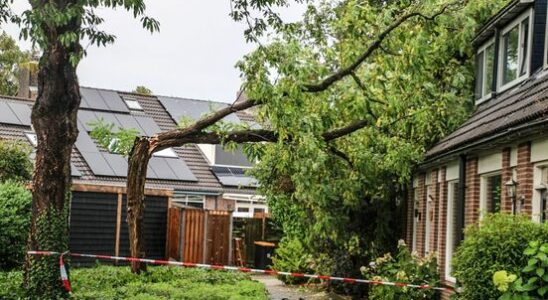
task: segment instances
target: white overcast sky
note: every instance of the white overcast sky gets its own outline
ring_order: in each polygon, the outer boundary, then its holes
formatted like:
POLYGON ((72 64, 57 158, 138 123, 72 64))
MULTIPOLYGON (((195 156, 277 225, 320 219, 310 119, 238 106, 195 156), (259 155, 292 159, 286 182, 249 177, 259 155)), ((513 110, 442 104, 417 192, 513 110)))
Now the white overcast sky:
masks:
MULTIPOLYGON (((228 15, 230 11, 229 0, 145 0, 148 14, 161 22, 161 31, 152 35, 144 30, 128 13, 122 10, 114 11, 105 9, 98 12, 107 21, 101 28, 117 36, 116 43, 105 48, 88 47, 88 55, 81 63, 78 70, 81 85, 86 86, 127 91, 133 90, 137 85, 147 86, 156 94, 228 102, 232 102, 241 83, 238 70, 233 67, 241 57, 256 47, 251 44, 246 44, 243 34, 245 25, 233 22, 228 15)), ((283 15, 286 20, 297 20, 303 11, 303 6, 294 6, 283 10, 283 15)), ((29 6, 27 1, 17 0, 14 5, 15 10, 21 12, 29 6)), ((19 32, 15 25, 2 28, 15 38, 18 38, 19 32)), ((28 43, 20 41, 22 48, 26 49, 30 47, 28 43)))

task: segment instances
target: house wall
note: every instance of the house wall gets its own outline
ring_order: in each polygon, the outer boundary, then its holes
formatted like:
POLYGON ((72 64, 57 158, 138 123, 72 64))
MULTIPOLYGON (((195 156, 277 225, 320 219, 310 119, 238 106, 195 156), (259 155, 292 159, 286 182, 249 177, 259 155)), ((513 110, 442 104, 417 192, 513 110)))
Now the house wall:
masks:
POLYGON ((236 204, 235 200, 231 200, 222 198, 222 196, 206 196, 206 198, 204 208, 208 210, 214 210, 231 211, 235 210, 236 204))
MULTIPOLYGON (((466 226, 478 222, 484 212, 480 211, 481 203, 485 196, 485 189, 484 179, 495 174, 501 174, 501 203, 500 208, 502 212, 511 213, 513 205, 512 200, 507 194, 506 182, 513 178, 517 183, 517 198, 522 200, 522 205, 517 209, 537 221, 540 208, 540 194, 534 187, 540 183, 541 169, 548 167, 548 137, 540 139, 528 141, 506 146, 489 152, 472 153, 466 156, 465 203, 464 217, 466 226)), ((411 246, 414 237, 417 242, 417 249, 415 249, 419 255, 425 255, 425 236, 427 190, 430 185, 431 194, 431 209, 429 213, 433 215, 433 222, 430 233, 429 251, 436 251, 443 285, 450 286, 454 285, 445 275, 447 267, 446 263, 447 239, 447 226, 449 183, 459 179, 459 162, 455 160, 429 169, 425 172, 414 174, 414 185, 409 189, 407 203, 407 221, 405 235, 405 240, 411 246), (413 222, 417 208, 421 215, 415 235, 413 238, 413 222), (418 190, 418 206, 415 208, 414 189, 418 190)), ((448 299, 448 295, 443 295, 441 299, 448 299)))

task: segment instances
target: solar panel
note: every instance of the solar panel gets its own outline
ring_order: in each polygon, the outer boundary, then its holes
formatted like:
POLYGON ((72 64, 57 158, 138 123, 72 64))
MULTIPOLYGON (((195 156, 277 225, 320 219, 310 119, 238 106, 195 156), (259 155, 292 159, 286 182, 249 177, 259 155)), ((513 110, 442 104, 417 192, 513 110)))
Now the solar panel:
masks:
POLYGON ((150 167, 154 170, 155 174, 161 179, 166 179, 175 180, 179 179, 176 174, 172 171, 167 162, 165 158, 156 157, 152 157, 149 163, 150 167))
POLYGON ((156 134, 161 132, 161 130, 157 124, 155 123, 153 119, 149 117, 139 116, 134 116, 135 120, 139 123, 140 126, 144 131, 147 136, 152 136, 156 134))
POLYGON ((21 122, 10 108, 7 103, 3 102, 0 102, 0 122, 3 123, 17 125, 22 125, 21 122))
MULTIPOLYGON (((165 97, 159 96, 158 98, 161 103, 168 112, 174 121, 177 123, 183 118, 189 118, 194 120, 198 120, 203 116, 213 111, 215 111, 228 106, 228 104, 215 102, 169 97, 165 97)), ((239 119, 234 113, 224 118, 225 121, 239 123, 239 119)))
POLYGON ((119 114, 114 115, 124 129, 130 129, 132 128, 138 130, 140 135, 144 135, 145 134, 143 130, 133 116, 129 115, 119 114))
POLYGON ((81 88, 80 91, 82 98, 84 99, 90 109, 91 108, 101 110, 109 110, 109 108, 99 93, 99 91, 95 89, 85 88, 81 88))
POLYGON ((31 126, 31 109, 28 105, 19 103, 7 103, 20 121, 22 125, 31 126))
POLYGON ((95 112, 95 113, 97 120, 103 120, 103 123, 106 124, 114 124, 113 131, 115 132, 119 131, 119 129, 121 126, 120 122, 118 120, 115 115, 116 114, 104 112, 95 112))
POLYGON ((174 159, 166 158, 166 161, 171 169, 176 175, 179 180, 188 181, 198 181, 183 159, 174 159))
POLYGON ((82 155, 88 164, 94 174, 98 176, 116 176, 116 175, 101 153, 97 152, 92 152, 82 151, 82 149, 79 149, 82 155))
POLYGON ((227 186, 234 186, 255 187, 259 186, 257 180, 253 177, 245 175, 245 169, 241 168, 226 167, 218 166, 212 166, 212 170, 215 175, 221 183, 222 185, 227 186))
POLYGON ((86 131, 91 131, 92 129, 90 125, 89 126, 90 122, 95 122, 97 119, 97 117, 93 111, 85 110, 80 110, 79 109, 77 118, 83 127, 86 131))
POLYGON ((102 153, 103 156, 107 162, 110 166, 116 176, 125 177, 127 176, 128 164, 127 159, 122 156, 123 155, 108 153, 102 153))
POLYGON ((215 150, 215 164, 223 165, 236 166, 244 166, 248 167, 252 166, 252 165, 244 154, 241 147, 239 147, 232 152, 230 151, 225 151, 221 145, 216 145, 215 150))
POLYGON ((81 152, 85 151, 88 152, 92 152, 99 153, 99 150, 94 142, 87 132, 82 127, 81 129, 79 125, 79 134, 77 139, 75 143, 76 148, 81 152))
POLYGON ((108 107, 112 111, 120 112, 129 113, 129 110, 127 106, 117 92, 104 90, 99 90, 99 93, 108 107))

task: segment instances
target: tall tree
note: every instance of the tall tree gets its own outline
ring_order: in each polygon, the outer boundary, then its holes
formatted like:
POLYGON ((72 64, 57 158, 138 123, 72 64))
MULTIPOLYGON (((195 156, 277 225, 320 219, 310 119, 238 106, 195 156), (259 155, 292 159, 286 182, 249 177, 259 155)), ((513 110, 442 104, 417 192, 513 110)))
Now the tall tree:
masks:
MULTIPOLYGON (((275 22, 278 34, 240 62, 247 100, 237 101, 232 105, 175 130, 137 139, 129 160, 128 181, 128 223, 130 227, 131 256, 144 257, 144 240, 142 234, 144 187, 148 162, 153 152, 190 143, 226 144, 235 143, 256 144, 246 147, 248 154, 259 157, 261 161, 256 172, 276 216, 283 221, 286 234, 306 239, 307 245, 322 245, 324 251, 316 264, 327 266, 326 272, 341 272, 340 265, 357 270, 355 264, 364 263, 364 258, 386 249, 379 246, 389 244, 398 233, 394 231, 393 211, 414 166, 421 158, 426 148, 460 123, 468 112, 472 78, 472 50, 469 43, 479 23, 506 1, 461 1, 434 0, 430 1, 400 1, 385 5, 370 5, 362 1, 323 2, 309 6, 303 22, 282 26, 275 22), (259 120, 265 124, 264 129, 243 128, 219 123, 226 115, 257 106, 259 120), (328 260, 327 252, 347 255, 345 261, 328 260)), ((233 15, 263 29, 259 22, 250 22, 250 14, 244 6, 244 12, 234 10, 233 15)), ((132 271, 139 271, 136 264, 132 271)))
MULTIPOLYGON (((9 9, 13 0, 0 3, 0 17, 4 21, 11 20, 22 26, 21 36, 29 39, 42 50, 38 74, 38 95, 33 108, 31 118, 38 142, 35 169, 32 186, 33 197, 31 225, 27 249, 46 250, 63 252, 68 250, 69 225, 68 220, 71 185, 70 158, 74 143, 78 135, 77 114, 81 99, 76 69, 85 52, 81 45, 81 40, 85 39, 94 44, 103 46, 113 42, 116 37, 98 29, 104 20, 94 12, 97 8, 121 8, 131 12, 134 17, 139 19, 144 28, 152 32, 159 29, 158 22, 144 15, 146 6, 142 0, 122 0, 118 1, 98 0, 30 0, 31 8, 20 15, 16 15, 9 9)), ((48 299, 55 299, 64 295, 60 284, 56 258, 28 256, 25 265, 25 284, 30 296, 48 299)))

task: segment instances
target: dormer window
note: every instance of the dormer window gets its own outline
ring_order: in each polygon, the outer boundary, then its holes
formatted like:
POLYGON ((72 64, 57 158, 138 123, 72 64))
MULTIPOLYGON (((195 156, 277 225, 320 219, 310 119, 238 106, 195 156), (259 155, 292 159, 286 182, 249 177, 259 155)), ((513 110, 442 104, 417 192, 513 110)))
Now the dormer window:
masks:
POLYGON ((477 103, 483 102, 491 97, 493 78, 495 53, 494 46, 494 39, 492 39, 483 46, 479 48, 476 58, 476 99, 477 103))
POLYGON ((499 86, 499 90, 502 91, 518 83, 523 80, 528 76, 529 72, 530 43, 531 15, 532 10, 528 10, 502 30, 500 38, 500 70, 498 78, 499 86))

